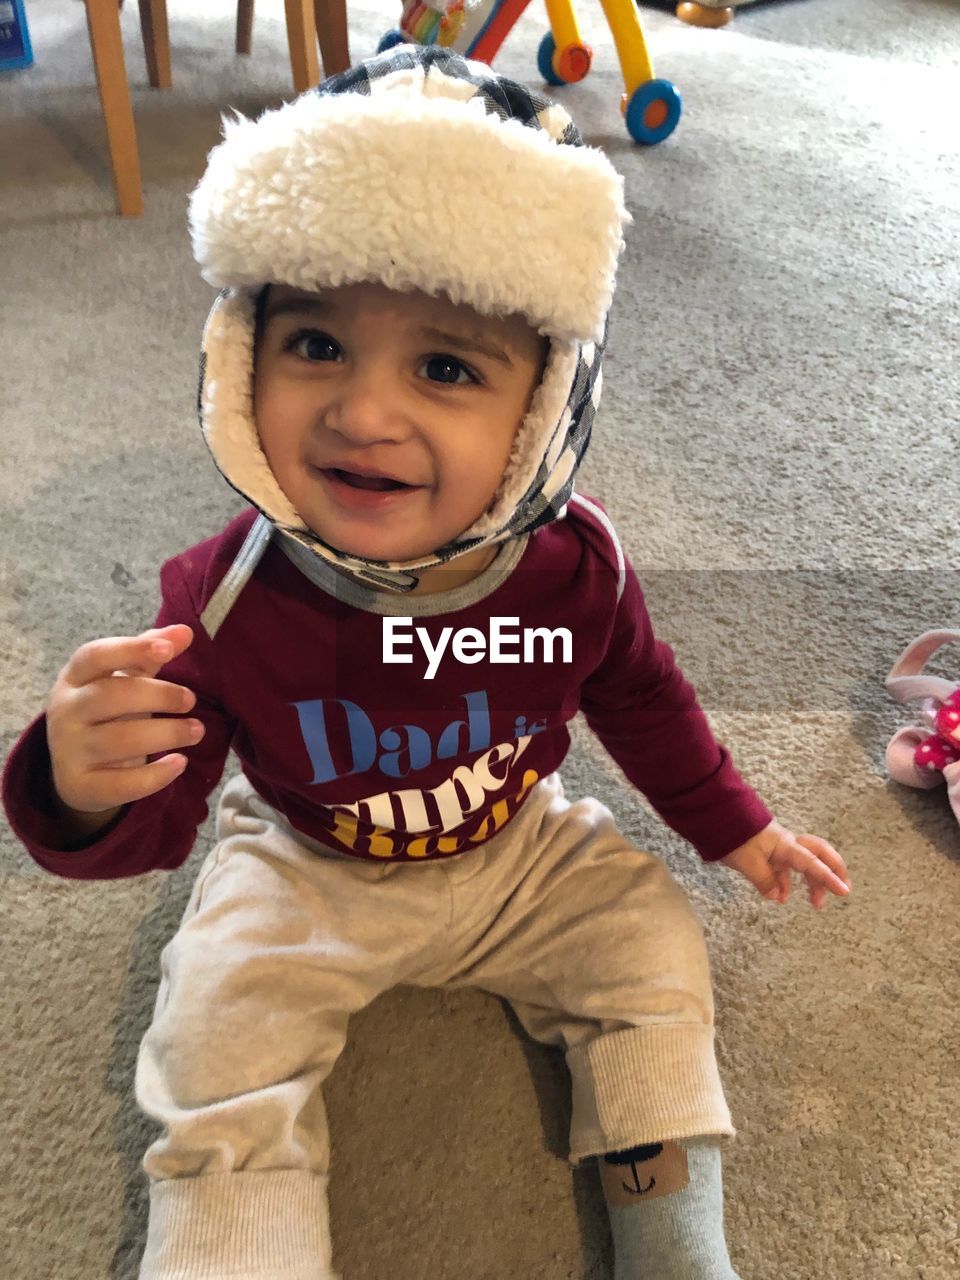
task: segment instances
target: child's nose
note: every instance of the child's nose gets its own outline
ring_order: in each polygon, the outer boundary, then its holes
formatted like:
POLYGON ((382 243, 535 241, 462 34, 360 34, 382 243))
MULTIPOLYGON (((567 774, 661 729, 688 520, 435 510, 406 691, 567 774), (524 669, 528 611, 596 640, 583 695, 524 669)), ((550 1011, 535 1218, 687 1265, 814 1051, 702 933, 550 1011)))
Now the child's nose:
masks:
POLYGON ((324 425, 356 443, 364 443, 385 439, 400 439, 404 434, 403 422, 398 406, 398 396, 391 394, 389 375, 373 365, 351 369, 338 379, 325 406, 323 417, 324 425))

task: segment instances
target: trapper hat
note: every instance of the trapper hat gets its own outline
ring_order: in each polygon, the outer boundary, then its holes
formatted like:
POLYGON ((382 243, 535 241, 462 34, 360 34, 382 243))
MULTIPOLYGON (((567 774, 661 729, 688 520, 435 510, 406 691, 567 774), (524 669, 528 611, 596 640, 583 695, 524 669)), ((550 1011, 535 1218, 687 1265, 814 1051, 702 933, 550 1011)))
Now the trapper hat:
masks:
POLYGON ((367 61, 256 120, 222 117, 224 140, 210 153, 207 170, 189 200, 192 245, 204 279, 220 289, 204 329, 198 400, 202 431, 221 474, 286 535, 377 588, 410 591, 419 581, 415 570, 447 562, 471 549, 516 537, 564 516, 579 463, 588 444, 601 389, 601 363, 623 229, 632 220, 623 203, 623 180, 600 149, 587 147, 566 111, 556 103, 445 48, 404 45, 367 61), (488 510, 452 541, 415 560, 388 563, 347 554, 324 542, 309 529, 275 480, 259 443, 253 412, 253 351, 257 297, 265 285, 276 282, 309 291, 368 281, 450 298, 490 317, 519 313, 550 340, 545 372, 516 438, 503 478, 488 510))

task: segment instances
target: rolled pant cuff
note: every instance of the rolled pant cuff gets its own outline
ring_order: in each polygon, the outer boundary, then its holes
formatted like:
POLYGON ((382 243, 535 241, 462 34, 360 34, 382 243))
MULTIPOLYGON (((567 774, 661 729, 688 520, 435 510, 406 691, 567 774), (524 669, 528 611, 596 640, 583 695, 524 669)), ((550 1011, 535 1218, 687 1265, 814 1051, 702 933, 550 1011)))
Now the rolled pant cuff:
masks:
POLYGON ((330 1267, 331 1252, 327 1199, 327 1177, 303 1170, 263 1170, 157 1180, 151 1183, 148 1239, 139 1275, 140 1280, 293 1280, 337 1280, 330 1267))
POLYGON ((723 1091, 715 1055, 713 1026, 696 1023, 649 1024, 606 1034, 568 1051, 566 1058, 571 1075, 573 1104, 569 1161, 575 1165, 589 1156, 619 1150, 636 1145, 705 1134, 733 1135, 735 1131, 723 1091))

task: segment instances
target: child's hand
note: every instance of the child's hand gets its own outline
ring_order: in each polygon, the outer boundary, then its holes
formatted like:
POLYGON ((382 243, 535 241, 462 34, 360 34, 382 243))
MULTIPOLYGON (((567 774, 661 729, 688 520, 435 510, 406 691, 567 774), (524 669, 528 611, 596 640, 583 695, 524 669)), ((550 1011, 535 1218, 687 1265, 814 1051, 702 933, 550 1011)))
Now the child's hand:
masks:
POLYGON ((185 687, 154 678, 158 670, 192 643, 193 633, 189 626, 179 624, 146 631, 139 636, 91 640, 76 650, 60 673, 51 692, 47 708, 47 735, 54 787, 63 806, 81 814, 101 814, 150 795, 172 782, 186 767, 186 756, 171 753, 148 765, 147 755, 195 744, 203 734, 190 731, 192 722, 180 717, 195 705, 195 695, 185 687), (153 718, 156 713, 172 714, 177 718, 153 718), (160 642, 166 642, 166 652, 153 649, 160 642))
POLYGON ((811 904, 818 909, 822 907, 828 891, 844 897, 850 892, 851 883, 842 857, 827 841, 812 835, 796 836, 774 820, 753 838, 718 861, 741 873, 767 898, 782 903, 787 901, 791 888, 791 870, 797 871, 806 878, 811 904))

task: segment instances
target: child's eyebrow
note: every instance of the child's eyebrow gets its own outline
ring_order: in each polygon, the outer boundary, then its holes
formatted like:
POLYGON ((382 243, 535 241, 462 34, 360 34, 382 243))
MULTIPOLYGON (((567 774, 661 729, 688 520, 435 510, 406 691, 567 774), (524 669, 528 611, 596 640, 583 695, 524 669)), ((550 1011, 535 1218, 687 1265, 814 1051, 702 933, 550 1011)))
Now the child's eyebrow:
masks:
POLYGON ((473 351, 493 359, 503 364, 508 368, 513 368, 513 362, 505 351, 498 347, 489 344, 477 336, 467 337, 463 335, 448 332, 432 327, 422 327, 419 332, 425 337, 440 344, 453 346, 464 350, 473 351))
MULTIPOLYGON (((514 366, 513 362, 505 350, 489 343, 477 335, 468 336, 443 330, 432 326, 423 326, 417 331, 422 337, 441 344, 475 352, 497 361, 511 370, 514 366)), ((266 321, 284 315, 306 315, 336 317, 336 308, 321 298, 282 297, 268 305, 266 321)))

